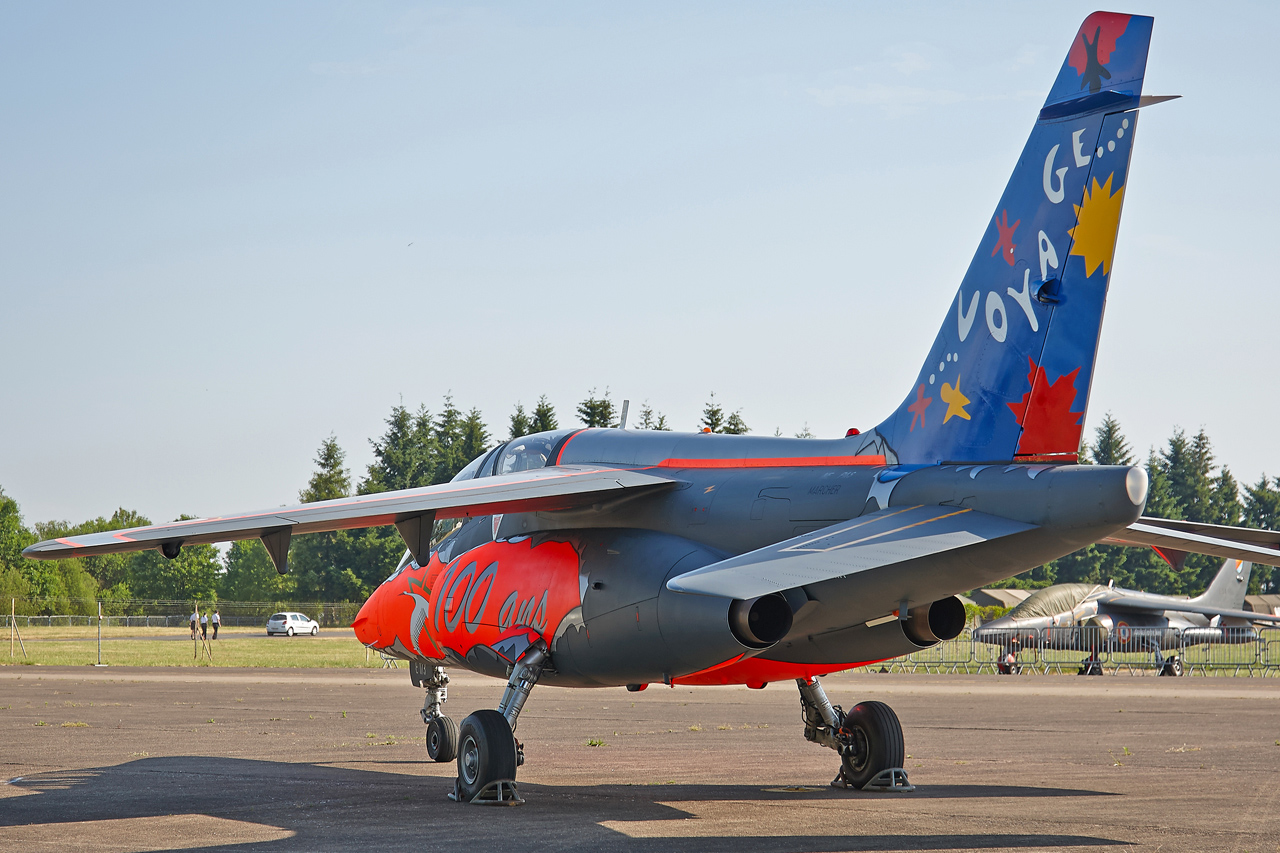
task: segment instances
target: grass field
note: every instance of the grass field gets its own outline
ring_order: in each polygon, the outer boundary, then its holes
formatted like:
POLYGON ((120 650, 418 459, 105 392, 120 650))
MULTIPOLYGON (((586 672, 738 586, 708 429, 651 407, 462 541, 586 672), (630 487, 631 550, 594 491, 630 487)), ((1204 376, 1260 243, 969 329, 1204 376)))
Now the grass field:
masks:
MULTIPOLYGON (((348 629, 322 630, 318 637, 267 637, 262 629, 231 629, 221 632, 218 641, 209 641, 213 665, 241 667, 383 667, 383 661, 376 653, 368 653, 348 629)), ((102 660, 104 664, 128 666, 210 666, 209 658, 195 653, 197 647, 186 628, 131 628, 103 629, 102 660)), ((0 665, 83 665, 97 662, 97 628, 63 627, 20 628, 27 655, 25 659, 16 641, 12 657, 0 650, 0 665)))

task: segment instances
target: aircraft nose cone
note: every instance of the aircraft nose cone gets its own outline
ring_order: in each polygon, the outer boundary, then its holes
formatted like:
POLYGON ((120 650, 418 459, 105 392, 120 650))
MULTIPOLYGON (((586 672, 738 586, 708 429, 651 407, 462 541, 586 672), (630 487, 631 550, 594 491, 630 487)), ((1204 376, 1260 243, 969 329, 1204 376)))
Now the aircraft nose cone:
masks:
POLYGON ((380 606, 378 600, 381 589, 374 592, 361 608, 352 625, 358 641, 367 646, 374 644, 380 639, 380 625, 379 612, 380 606))

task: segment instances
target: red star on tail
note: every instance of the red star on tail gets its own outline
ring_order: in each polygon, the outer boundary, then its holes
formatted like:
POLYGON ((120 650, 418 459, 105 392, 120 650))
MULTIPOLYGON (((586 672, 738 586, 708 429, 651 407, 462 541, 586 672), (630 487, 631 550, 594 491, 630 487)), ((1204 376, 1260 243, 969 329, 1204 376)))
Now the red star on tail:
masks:
POLYGON ((924 396, 924 384, 918 385, 917 400, 906 408, 913 414, 912 422, 909 432, 913 431, 917 421, 917 419, 922 427, 925 425, 925 411, 931 403, 933 398, 924 396))
POLYGON ((1000 235, 997 242, 990 255, 995 256, 998 252, 1009 266, 1015 266, 1013 235, 1015 230, 1020 224, 1020 219, 1016 220, 1011 227, 1007 223, 1007 210, 1002 210, 1000 218, 993 220, 1000 235))

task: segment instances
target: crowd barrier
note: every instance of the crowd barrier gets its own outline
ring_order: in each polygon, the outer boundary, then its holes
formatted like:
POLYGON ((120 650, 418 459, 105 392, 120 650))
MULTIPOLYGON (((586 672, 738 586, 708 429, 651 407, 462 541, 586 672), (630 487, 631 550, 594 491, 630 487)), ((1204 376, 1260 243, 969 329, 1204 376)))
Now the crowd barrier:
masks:
POLYGON ((1152 674, 1174 674, 1258 676, 1280 676, 1280 627, 1171 628, 1124 628, 1119 631, 1093 626, 1018 631, 1016 643, 1006 636, 983 640, 981 628, 966 630, 958 637, 923 650, 884 662, 879 668, 892 672, 972 673, 1152 674))

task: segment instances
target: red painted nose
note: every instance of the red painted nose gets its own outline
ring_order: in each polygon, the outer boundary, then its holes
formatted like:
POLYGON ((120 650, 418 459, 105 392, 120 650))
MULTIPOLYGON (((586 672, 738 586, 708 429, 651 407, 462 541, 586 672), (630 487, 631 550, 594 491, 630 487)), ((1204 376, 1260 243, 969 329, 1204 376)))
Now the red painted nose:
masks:
POLYGON ((352 624, 357 638, 361 643, 367 646, 376 644, 380 638, 380 621, 379 614, 380 608, 379 599, 383 589, 379 586, 364 604, 352 624))

